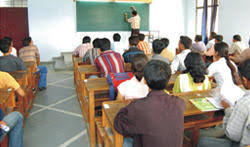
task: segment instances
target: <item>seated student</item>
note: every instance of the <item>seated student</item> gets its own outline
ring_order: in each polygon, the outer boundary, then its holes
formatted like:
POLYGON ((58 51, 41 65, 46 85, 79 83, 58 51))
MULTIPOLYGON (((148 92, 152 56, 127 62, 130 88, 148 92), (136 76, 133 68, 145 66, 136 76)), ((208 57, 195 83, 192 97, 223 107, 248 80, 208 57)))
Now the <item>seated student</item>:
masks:
POLYGON ((120 73, 125 72, 124 60, 120 54, 110 50, 110 42, 107 38, 103 38, 100 45, 101 52, 100 56, 98 56, 95 60, 95 64, 97 67, 101 72, 103 77, 107 77, 108 74, 112 72, 113 73, 120 73))
MULTIPOLYGON (((168 64, 164 62, 157 60, 150 60, 146 65, 144 69, 144 76, 147 84, 151 90, 147 96, 147 97, 133 101, 127 106, 121 109, 116 116, 114 122, 114 129, 121 134, 126 137, 131 137, 133 140, 133 147, 139 147, 141 146, 146 147, 182 147, 183 142, 184 122, 184 116, 185 104, 184 100, 172 95, 167 94, 164 90, 170 78, 171 74, 171 70, 168 64)), ((123 145, 132 146, 131 139, 125 138, 123 145)))
POLYGON ((207 50, 206 46, 205 45, 202 41, 202 36, 200 35, 196 35, 195 38, 195 43, 193 43, 192 48, 192 50, 197 52, 202 53, 207 50))
POLYGON ((0 41, 0 49, 3 54, 4 55, 0 57, 0 71, 10 72, 22 70, 26 70, 27 72, 27 69, 23 61, 19 58, 12 55, 11 54, 12 51, 11 42, 7 41, 9 40, 3 39, 1 40, 0 41))
POLYGON ((241 36, 239 35, 234 35, 233 38, 233 43, 229 49, 228 53, 230 56, 234 56, 237 57, 241 54, 244 49, 245 49, 243 44, 241 42, 241 36))
POLYGON ((97 38, 93 41, 93 48, 88 50, 84 56, 83 58, 83 62, 91 61, 89 62, 91 63, 89 64, 94 65, 94 62, 97 56, 98 57, 100 55, 101 51, 100 49, 101 39, 97 38))
POLYGON ((78 56, 82 58, 83 58, 85 54, 88 50, 93 48, 92 44, 89 42, 91 42, 91 38, 88 36, 84 37, 82 40, 82 44, 77 47, 73 52, 73 55, 78 56))
POLYGON ((182 74, 179 75, 176 80, 173 89, 173 93, 178 93, 194 91, 201 90, 206 90, 211 89, 211 84, 207 75, 206 76, 207 72, 206 67, 202 57, 199 53, 195 52, 192 52, 188 54, 184 62, 186 67, 186 71, 182 74))
MULTIPOLYGON (((250 105, 250 93, 249 91, 238 101, 234 107, 229 107, 229 105, 225 103, 223 105, 225 108, 225 115, 223 121, 223 126, 224 132, 226 136, 222 138, 202 137, 200 138, 198 143, 198 147, 232 147, 237 146, 244 147, 248 145, 250 145, 250 138, 249 140, 250 133, 249 129, 250 123, 249 117, 250 111, 249 107, 250 105)), ((244 86, 248 91, 250 89, 250 60, 248 59, 242 63, 239 69, 241 75, 241 79, 244 86)))
MULTIPOLYGON (((215 53, 214 44, 211 48, 207 49, 208 50, 204 52, 205 57, 206 56, 210 56, 208 57, 214 56, 215 53)), ((215 44, 218 43, 222 42, 223 40, 223 36, 221 35, 216 35, 215 38, 215 44)))
POLYGON ((21 113, 19 112, 12 112, 7 115, 8 116, 4 116, 4 113, 0 107, 0 124, 5 126, 9 127, 9 131, 5 131, 2 129, 0 129, 0 142, 2 142, 2 141, 7 134, 8 134, 9 139, 8 142, 9 142, 8 145, 10 147, 23 147, 23 117, 21 113))
POLYGON ((208 67, 208 76, 213 76, 216 82, 217 86, 217 87, 221 89, 221 92, 220 92, 223 98, 227 98, 228 101, 229 99, 231 103, 229 104, 234 105, 235 101, 237 101, 240 96, 244 94, 244 93, 241 88, 235 85, 239 85, 241 84, 240 80, 238 76, 237 69, 236 65, 231 61, 229 60, 228 55, 228 48, 229 48, 227 44, 223 42, 220 43, 217 43, 214 45, 215 53, 213 57, 214 62, 208 67))
POLYGON ((209 41, 206 46, 207 50, 208 50, 214 46, 215 42, 215 36, 218 35, 214 32, 211 32, 209 37, 209 41))
POLYGON ((111 45, 111 49, 116 52, 120 53, 122 55, 123 54, 125 49, 122 43, 121 41, 120 43, 121 37, 119 33, 115 33, 113 36, 113 41, 114 41, 111 45))
POLYGON ((148 43, 144 41, 145 37, 145 35, 141 33, 139 35, 139 42, 137 46, 139 49, 143 51, 146 55, 150 55, 151 54, 150 47, 148 43))
MULTIPOLYGON (((2 38, 10 42, 11 44, 11 48, 12 52, 11 50, 11 55, 18 57, 17 56, 17 51, 13 46, 13 41, 11 37, 4 36, 6 37, 2 38)), ((0 51, 0 56, 4 56, 3 55, 0 51)))
POLYGON ((130 47, 129 50, 128 50, 123 53, 123 57, 125 62, 126 63, 130 62, 130 60, 134 55, 139 54, 143 54, 145 53, 141 50, 137 48, 137 45, 139 41, 138 37, 134 36, 130 36, 132 37, 129 37, 129 43, 130 47))
POLYGON ((135 55, 131 60, 131 65, 132 71, 134 75, 133 78, 122 83, 118 86, 118 91, 117 100, 124 100, 131 99, 142 98, 146 97, 149 91, 149 90, 148 86, 144 83, 143 73, 144 67, 146 64, 148 60, 146 55, 142 54, 137 54, 139 55, 135 55))
POLYGON ((175 56, 172 62, 171 66, 172 74, 176 73, 178 71, 182 71, 186 70, 186 68, 184 62, 185 59, 188 53, 190 53, 191 49, 192 41, 189 37, 185 36, 181 36, 179 42, 179 49, 181 52, 181 53, 175 56))
MULTIPOLYGON (((25 95, 24 91, 22 90, 20 86, 12 76, 6 72, 1 72, 0 70, 0 89, 12 89, 16 91, 18 95, 21 95, 19 96, 24 97, 25 95)), ((16 106, 15 103, 15 99, 9 99, 7 102, 7 106, 12 108, 16 106)))
POLYGON ((151 60, 160 60, 168 64, 170 64, 170 63, 169 59, 162 56, 161 57, 161 53, 164 49, 165 45, 161 40, 157 39, 153 41, 153 46, 152 44, 153 48, 153 53, 154 53, 151 58, 151 60))
POLYGON ((171 62, 172 62, 174 58, 174 54, 170 51, 169 51, 167 47, 168 47, 169 43, 169 39, 167 38, 162 38, 161 40, 165 45, 164 49, 161 53, 160 55, 164 57, 169 59, 170 61, 171 62))
POLYGON ((40 57, 38 47, 34 45, 31 37, 27 37, 23 39, 23 49, 22 47, 19 51, 19 57, 25 62, 34 62, 37 66, 37 72, 40 72, 40 77, 38 85, 40 91, 43 90, 45 90, 47 85, 47 68, 48 67, 39 65, 40 63, 40 57))
POLYGON ((230 56, 230 59, 234 61, 236 64, 240 64, 244 62, 245 60, 250 59, 250 38, 248 44, 249 44, 249 48, 244 50, 240 55, 239 57, 234 57, 230 56))

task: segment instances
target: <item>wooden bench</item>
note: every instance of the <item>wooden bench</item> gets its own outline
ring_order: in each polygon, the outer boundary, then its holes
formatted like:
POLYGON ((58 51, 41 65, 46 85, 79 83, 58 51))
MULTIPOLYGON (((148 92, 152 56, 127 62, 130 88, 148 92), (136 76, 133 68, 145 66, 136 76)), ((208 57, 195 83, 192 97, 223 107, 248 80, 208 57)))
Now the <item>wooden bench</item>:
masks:
POLYGON ((86 81, 85 82, 86 86, 86 90, 87 96, 85 96, 82 100, 83 110, 82 111, 83 114, 87 125, 87 129, 90 137, 90 145, 91 147, 95 147, 96 143, 96 133, 95 122, 96 118, 95 113, 95 107, 97 106, 101 106, 102 102, 110 100, 109 99, 108 94, 109 90, 109 86, 106 80, 106 78, 99 78, 95 79, 89 79, 86 81), (97 97, 98 95, 102 97, 97 97))

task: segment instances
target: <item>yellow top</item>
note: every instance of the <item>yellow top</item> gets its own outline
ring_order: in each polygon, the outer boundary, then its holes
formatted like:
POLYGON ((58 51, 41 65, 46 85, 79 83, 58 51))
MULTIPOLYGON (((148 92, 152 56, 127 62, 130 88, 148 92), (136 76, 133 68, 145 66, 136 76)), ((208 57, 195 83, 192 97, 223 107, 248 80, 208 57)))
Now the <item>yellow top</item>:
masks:
MULTIPOLYGON (((6 72, 1 72, 0 70, 0 89, 12 89, 16 91, 16 90, 20 88, 20 86, 17 82, 10 74, 6 72)), ((12 97, 14 98, 8 100, 7 103, 7 107, 15 107, 15 97, 12 97)))
POLYGON ((174 57, 173 53, 171 52, 166 48, 165 48, 161 53, 160 55, 164 57, 169 59, 171 63, 173 61, 174 57))

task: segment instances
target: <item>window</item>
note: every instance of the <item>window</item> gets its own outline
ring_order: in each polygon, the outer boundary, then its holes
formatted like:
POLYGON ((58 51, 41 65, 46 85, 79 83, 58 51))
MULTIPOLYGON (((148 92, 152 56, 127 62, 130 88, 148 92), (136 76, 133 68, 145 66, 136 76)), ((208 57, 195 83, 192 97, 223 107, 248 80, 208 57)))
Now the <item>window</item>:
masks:
MULTIPOLYGON (((202 26, 202 22, 203 8, 204 10, 203 6, 204 0, 196 0, 196 27, 195 25, 196 34, 201 34, 202 26)), ((211 19, 212 11, 212 1, 214 0, 208 0, 208 10, 207 25, 207 32, 210 32, 211 19)), ((215 32, 218 32, 218 11, 219 9, 217 8, 216 24, 215 25, 215 32)), ((217 2, 217 6, 218 6, 218 0, 217 2)))
POLYGON ((0 7, 27 7, 27 0, 0 0, 0 7))

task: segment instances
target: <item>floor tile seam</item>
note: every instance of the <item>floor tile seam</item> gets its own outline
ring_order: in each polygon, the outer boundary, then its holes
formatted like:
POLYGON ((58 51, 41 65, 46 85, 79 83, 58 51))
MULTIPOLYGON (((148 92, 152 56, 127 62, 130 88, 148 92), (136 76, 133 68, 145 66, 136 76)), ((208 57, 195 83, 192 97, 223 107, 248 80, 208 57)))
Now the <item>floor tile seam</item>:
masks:
POLYGON ((62 103, 70 100, 74 98, 75 96, 76 98, 76 94, 74 94, 70 96, 62 99, 62 100, 56 102, 52 104, 48 105, 48 107, 52 107, 62 103))
POLYGON ((75 90, 75 88, 67 86, 55 85, 56 84, 51 84, 48 86, 55 86, 53 87, 63 88, 75 90))
POLYGON ((54 111, 59 112, 73 116, 74 116, 82 118, 82 116, 83 115, 72 112, 61 109, 55 108, 53 108, 49 106, 45 106, 37 104, 34 104, 34 106, 42 107, 42 109, 46 110, 46 109, 54 111))
POLYGON ((68 140, 63 143, 64 144, 59 145, 59 147, 66 147, 73 143, 74 142, 82 136, 86 134, 87 133, 86 128, 85 130, 79 133, 68 140))
POLYGON ((54 84, 65 81, 69 79, 73 78, 73 76, 69 76, 69 77, 55 81, 55 82, 48 83, 48 85, 53 84, 54 84))

